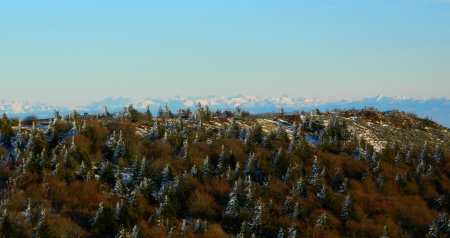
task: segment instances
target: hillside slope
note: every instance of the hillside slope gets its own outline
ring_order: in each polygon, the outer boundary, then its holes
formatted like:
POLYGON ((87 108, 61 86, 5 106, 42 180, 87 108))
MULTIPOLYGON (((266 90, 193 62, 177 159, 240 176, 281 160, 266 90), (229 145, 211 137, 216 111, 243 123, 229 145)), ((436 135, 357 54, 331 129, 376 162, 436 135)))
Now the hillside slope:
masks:
POLYGON ((105 112, 96 116, 82 115, 75 112, 63 117, 56 112, 52 119, 18 121, 4 116, 0 123, 0 208, 4 210, 0 232, 2 237, 128 237, 320 237, 444 237, 450 235, 450 218, 447 212, 450 208, 450 130, 432 121, 397 111, 382 112, 372 109, 323 112, 315 110, 310 113, 252 115, 243 110, 211 112, 208 107, 200 106, 193 112, 188 109, 173 113, 167 108, 162 108, 157 118, 149 111, 142 113, 129 105, 123 111, 116 113, 105 112))

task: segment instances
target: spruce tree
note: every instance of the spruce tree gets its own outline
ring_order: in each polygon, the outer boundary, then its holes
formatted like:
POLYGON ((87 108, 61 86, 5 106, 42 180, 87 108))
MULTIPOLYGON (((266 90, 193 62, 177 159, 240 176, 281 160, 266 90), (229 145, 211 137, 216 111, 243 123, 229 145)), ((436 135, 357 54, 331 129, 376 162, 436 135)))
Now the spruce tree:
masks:
POLYGON ((354 209, 352 200, 349 194, 345 198, 341 212, 340 216, 342 221, 346 221, 352 217, 354 213, 354 209))
POLYGON ((43 208, 40 213, 40 215, 38 223, 36 227, 34 228, 33 235, 34 238, 49 238, 54 237, 54 236, 51 231, 50 226, 48 223, 45 209, 43 208))
POLYGON ((0 238, 14 238, 19 236, 16 225, 12 219, 11 218, 7 210, 5 209, 4 209, 1 220, 0 227, 0 238))

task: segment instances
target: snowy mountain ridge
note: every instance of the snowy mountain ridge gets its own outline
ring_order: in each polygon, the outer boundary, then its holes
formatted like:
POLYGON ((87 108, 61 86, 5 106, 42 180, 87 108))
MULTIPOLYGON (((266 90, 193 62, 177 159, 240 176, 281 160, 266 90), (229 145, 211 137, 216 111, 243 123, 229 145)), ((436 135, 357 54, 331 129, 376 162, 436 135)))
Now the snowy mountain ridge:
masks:
POLYGON ((95 101, 87 105, 74 107, 59 106, 37 103, 18 102, 6 100, 0 100, 0 112, 4 112, 10 116, 17 116, 21 117, 33 114, 39 117, 44 117, 51 116, 54 110, 58 110, 62 113, 68 113, 73 110, 94 114, 92 113, 102 112, 106 105, 111 112, 122 110, 125 105, 131 104, 139 110, 143 110, 149 106, 153 112, 156 112, 158 107, 167 105, 171 110, 175 111, 179 108, 184 108, 189 107, 193 110, 198 102, 204 105, 208 105, 211 110, 221 109, 222 110, 233 110, 238 106, 252 113, 263 113, 278 112, 282 106, 286 113, 304 110, 307 111, 317 108, 320 110, 347 109, 353 108, 358 109, 366 107, 374 107, 382 111, 393 110, 395 109, 416 114, 420 117, 428 117, 445 126, 450 127, 450 98, 419 98, 378 96, 359 99, 343 99, 327 100, 315 98, 290 97, 286 96, 278 97, 248 96, 238 95, 240 96, 228 97, 211 96, 205 97, 180 97, 180 96, 168 98, 149 98, 109 97, 99 101, 95 101))

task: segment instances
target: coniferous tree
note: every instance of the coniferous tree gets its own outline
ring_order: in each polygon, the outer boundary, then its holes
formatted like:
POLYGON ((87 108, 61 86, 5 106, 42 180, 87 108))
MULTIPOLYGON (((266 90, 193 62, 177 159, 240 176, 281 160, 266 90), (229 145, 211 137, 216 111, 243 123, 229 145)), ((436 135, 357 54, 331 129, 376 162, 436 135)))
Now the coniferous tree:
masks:
POLYGON ((306 189, 305 184, 302 177, 300 177, 297 181, 295 187, 294 186, 295 190, 295 191, 298 196, 305 197, 307 196, 307 192, 306 189))
POLYGON ((326 214, 327 213, 322 213, 316 221, 316 228, 322 229, 326 229, 330 227, 331 223, 326 214))
POLYGON ((283 228, 280 228, 279 232, 277 234, 277 238, 285 238, 285 234, 283 230, 283 228))
POLYGON ((105 182, 111 185, 114 185, 116 180, 114 169, 113 165, 108 161, 104 161, 101 166, 100 173, 100 179, 105 182))
POLYGON ((319 163, 317 159, 317 157, 315 157, 310 174, 308 178, 308 182, 312 185, 316 186, 319 181, 319 173, 320 167, 319 163))
POLYGON ((33 233, 33 237, 38 238, 49 238, 54 237, 54 236, 51 231, 50 226, 48 223, 45 209, 42 209, 40 213, 40 215, 39 220, 37 225, 34 229, 33 233))
POLYGON ((346 221, 352 217, 354 213, 354 209, 352 200, 349 194, 345 198, 341 212, 340 216, 342 221, 346 221))
POLYGON ((142 238, 142 236, 137 226, 138 225, 134 225, 131 233, 130 238, 142 238))
POLYGON ((17 231, 17 227, 13 220, 11 218, 9 214, 6 209, 4 209, 1 220, 0 227, 0 237, 3 238, 14 238, 19 236, 18 232, 17 231))
POLYGON ((24 212, 24 217, 26 222, 31 223, 32 223, 33 219, 32 209, 31 204, 31 200, 29 197, 28 200, 27 206, 24 212))
POLYGON ((115 227, 114 222, 114 217, 111 210, 107 207, 104 207, 103 202, 100 202, 99 207, 94 218, 92 220, 92 228, 100 234, 101 234, 107 237, 109 236, 109 234, 113 232, 115 227))

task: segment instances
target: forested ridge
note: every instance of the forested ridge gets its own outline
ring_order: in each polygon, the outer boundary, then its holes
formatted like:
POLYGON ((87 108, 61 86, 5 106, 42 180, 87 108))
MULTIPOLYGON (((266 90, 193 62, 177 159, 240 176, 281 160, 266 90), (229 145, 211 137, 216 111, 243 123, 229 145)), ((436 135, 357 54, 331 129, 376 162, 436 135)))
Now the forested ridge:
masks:
POLYGON ((449 130, 431 121, 398 111, 380 112, 374 109, 321 112, 317 110, 309 112, 252 115, 242 109, 210 111, 206 105, 198 104, 195 110, 181 109, 173 113, 166 107, 160 107, 156 116, 149 110, 140 112, 129 105, 119 112, 111 113, 105 106, 105 111, 96 115, 81 114, 75 111, 68 115, 60 115, 57 111, 50 119, 41 119, 31 116, 22 120, 4 115, 0 122, 0 206, 1 210, 0 237, 261 237, 450 237, 450 231, 450 171, 449 130))

